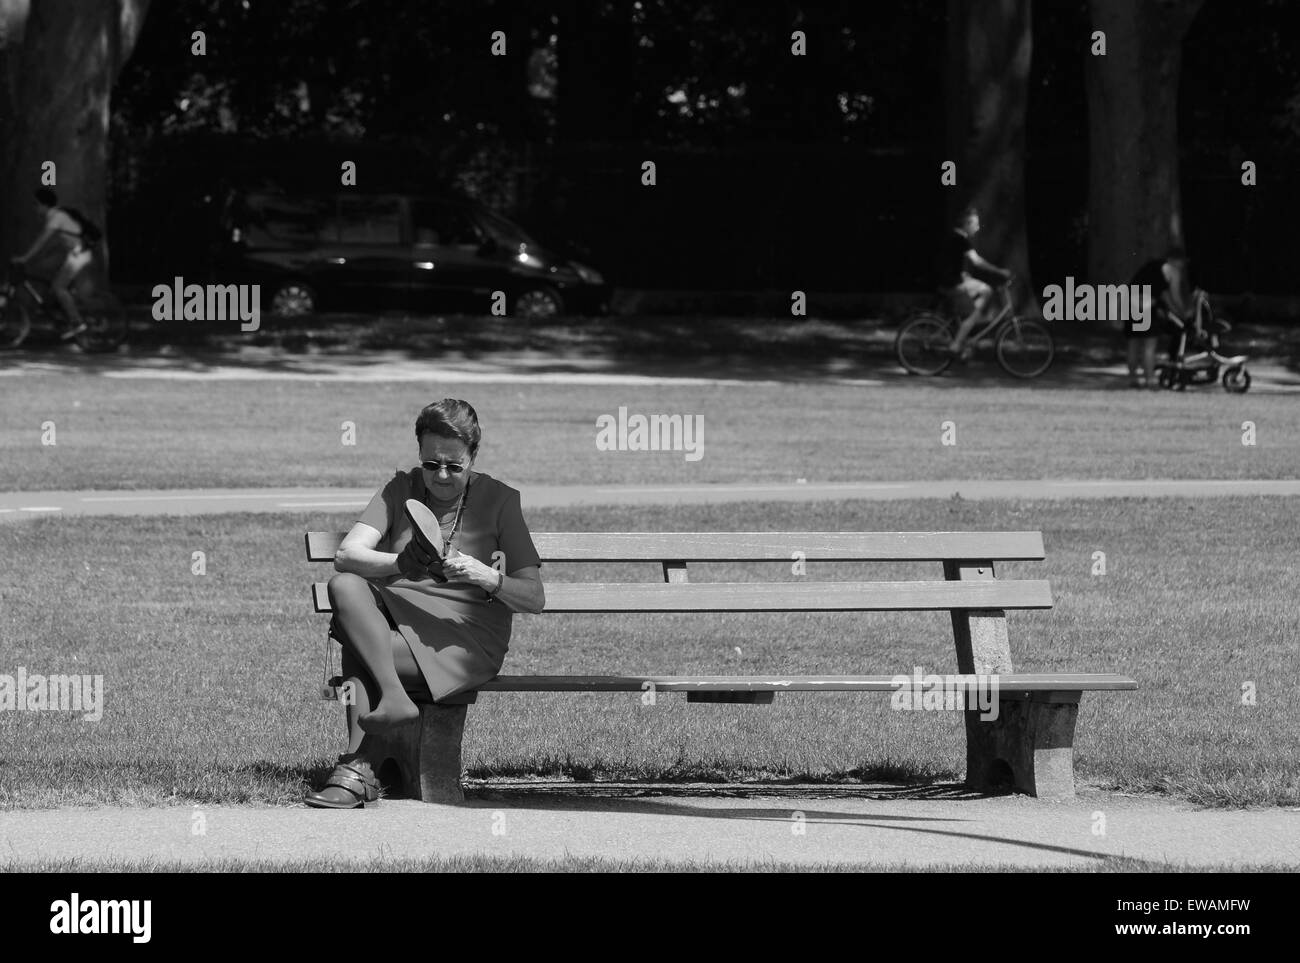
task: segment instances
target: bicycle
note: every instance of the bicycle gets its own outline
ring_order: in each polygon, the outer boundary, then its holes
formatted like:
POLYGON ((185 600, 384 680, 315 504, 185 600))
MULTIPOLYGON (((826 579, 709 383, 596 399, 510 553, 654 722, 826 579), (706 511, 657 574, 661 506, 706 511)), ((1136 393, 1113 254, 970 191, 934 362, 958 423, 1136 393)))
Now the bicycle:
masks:
MULTIPOLYGON (((20 347, 36 326, 53 330, 68 329, 69 322, 50 289, 49 279, 36 277, 25 270, 21 263, 11 261, 5 282, 0 287, 0 350, 20 347)), ((115 350, 125 340, 128 333, 128 324, 125 311, 119 301, 83 273, 73 282, 72 291, 86 328, 70 337, 83 351, 101 353, 115 350)))
MULTIPOLYGON (((982 327, 973 332, 968 340, 971 347, 986 338, 993 338, 997 362, 1008 374, 1021 379, 1035 378, 1045 372, 1051 364, 1055 353, 1054 343, 1047 329, 1039 322, 1014 314, 1010 281, 996 289, 1002 296, 1002 304, 998 312, 982 327)), ((924 311, 911 316, 900 329, 895 341, 895 354, 898 361, 909 373, 924 376, 939 375, 956 360, 950 346, 961 320, 945 312, 924 311)))
POLYGON ((1187 324, 1172 315, 1169 320, 1178 328, 1178 341, 1171 358, 1156 365, 1158 384, 1162 388, 1180 391, 1191 385, 1213 384, 1218 378, 1222 367, 1222 387, 1229 393, 1245 393, 1251 385, 1251 377, 1246 368, 1247 355, 1225 355, 1220 352, 1219 334, 1231 330, 1232 325, 1222 314, 1216 315, 1204 290, 1198 288, 1193 293, 1195 322, 1189 333, 1187 324), (1194 353, 1186 354, 1188 347, 1194 348, 1194 353))

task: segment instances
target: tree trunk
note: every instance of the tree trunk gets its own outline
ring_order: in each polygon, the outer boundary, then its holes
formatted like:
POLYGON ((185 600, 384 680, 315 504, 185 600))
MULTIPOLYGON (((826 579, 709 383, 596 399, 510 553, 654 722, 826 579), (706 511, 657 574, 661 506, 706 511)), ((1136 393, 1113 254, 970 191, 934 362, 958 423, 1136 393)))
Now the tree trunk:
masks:
MULTIPOLYGON (((948 160, 957 162, 956 186, 947 188, 949 222, 954 225, 961 208, 973 203, 981 212, 981 231, 975 245, 980 254, 997 265, 1013 270, 1021 281, 1022 306, 1028 313, 1038 313, 1030 275, 1025 210, 1025 121, 1032 51, 1030 0, 948 0, 948 68, 946 83, 948 160)), ((937 164, 933 175, 938 182, 940 173, 937 164)))
POLYGON ((1144 261, 1163 255, 1170 246, 1183 244, 1177 126, 1178 94, 1183 38, 1203 0, 1089 0, 1094 29, 1105 32, 1106 55, 1087 55, 1086 71, 1089 138, 1089 280, 1097 284, 1126 282, 1144 261))
POLYGON ((99 224, 106 224, 108 132, 111 88, 133 48, 150 0, 0 0, 0 256, 7 258, 26 250, 40 229, 32 192, 42 185, 42 163, 52 161, 56 166, 55 189, 62 204, 78 207, 99 224))

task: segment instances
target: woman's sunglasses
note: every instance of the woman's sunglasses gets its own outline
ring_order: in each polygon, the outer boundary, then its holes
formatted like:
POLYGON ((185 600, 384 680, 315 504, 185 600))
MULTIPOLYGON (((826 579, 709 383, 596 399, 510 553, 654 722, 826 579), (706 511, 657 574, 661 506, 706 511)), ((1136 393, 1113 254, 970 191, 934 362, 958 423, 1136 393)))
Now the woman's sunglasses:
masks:
POLYGON ((451 462, 445 462, 423 461, 420 466, 425 470, 436 473, 445 468, 451 475, 457 475, 463 472, 465 468, 463 464, 451 462))

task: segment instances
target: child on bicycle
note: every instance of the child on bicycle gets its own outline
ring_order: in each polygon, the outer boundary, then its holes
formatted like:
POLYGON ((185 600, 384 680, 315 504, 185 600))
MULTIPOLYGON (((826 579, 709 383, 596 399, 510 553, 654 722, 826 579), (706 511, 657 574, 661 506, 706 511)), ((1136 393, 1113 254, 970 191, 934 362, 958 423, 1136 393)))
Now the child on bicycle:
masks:
POLYGON ((1013 277, 1013 273, 987 261, 975 250, 973 239, 980 229, 979 211, 973 205, 963 211, 945 243, 942 284, 952 290, 960 312, 969 312, 961 323, 950 347, 954 354, 960 354, 963 358, 970 352, 964 341, 981 318, 987 318, 993 293, 992 287, 973 274, 978 271, 999 275, 1008 283, 1013 277))
POLYGON ((58 207, 57 195, 50 188, 39 188, 34 194, 43 224, 43 229, 30 248, 22 255, 12 260, 23 265, 52 241, 61 263, 51 282, 52 293, 71 325, 61 336, 65 341, 87 330, 87 326, 78 309, 71 291, 71 285, 79 273, 87 267, 92 259, 92 251, 83 241, 81 226, 70 214, 58 207))

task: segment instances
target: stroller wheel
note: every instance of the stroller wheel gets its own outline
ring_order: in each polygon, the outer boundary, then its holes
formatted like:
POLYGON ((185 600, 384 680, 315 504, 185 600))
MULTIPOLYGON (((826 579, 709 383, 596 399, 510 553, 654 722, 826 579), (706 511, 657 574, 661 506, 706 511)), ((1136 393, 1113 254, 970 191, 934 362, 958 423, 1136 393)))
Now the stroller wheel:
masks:
POLYGON ((1244 393, 1249 389, 1251 382, 1251 376, 1243 366, 1233 366, 1225 369, 1221 382, 1225 390, 1230 393, 1244 393))

